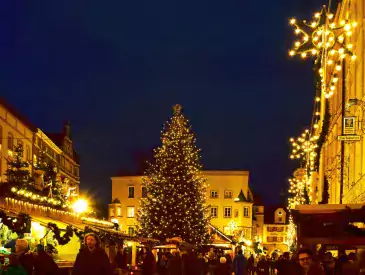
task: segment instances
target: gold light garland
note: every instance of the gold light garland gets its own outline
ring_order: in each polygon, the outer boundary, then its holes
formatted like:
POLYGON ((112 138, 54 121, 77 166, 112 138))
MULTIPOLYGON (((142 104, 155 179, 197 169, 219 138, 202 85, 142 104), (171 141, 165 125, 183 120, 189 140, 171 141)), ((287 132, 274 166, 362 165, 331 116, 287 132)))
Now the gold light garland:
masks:
POLYGON ((296 138, 291 138, 290 140, 292 147, 292 149, 290 157, 292 159, 302 159, 305 163, 305 167, 311 171, 314 171, 315 158, 317 154, 316 149, 318 146, 317 142, 319 137, 316 135, 311 136, 310 132, 308 129, 303 132, 301 136, 295 139, 296 138))
POLYGON ((289 56, 300 55, 303 59, 311 55, 318 58, 321 64, 318 72, 321 76, 322 84, 321 90, 325 97, 328 98, 334 94, 338 80, 338 72, 341 71, 343 62, 346 56, 350 56, 351 60, 356 60, 356 55, 353 54, 353 44, 349 43, 347 38, 351 37, 353 33, 353 29, 357 27, 357 22, 348 19, 340 21, 331 13, 324 6, 321 11, 314 15, 314 20, 309 24, 305 21, 299 22, 294 18, 290 19, 290 24, 295 27, 295 34, 302 37, 300 39, 294 42, 294 47, 289 52, 289 56))

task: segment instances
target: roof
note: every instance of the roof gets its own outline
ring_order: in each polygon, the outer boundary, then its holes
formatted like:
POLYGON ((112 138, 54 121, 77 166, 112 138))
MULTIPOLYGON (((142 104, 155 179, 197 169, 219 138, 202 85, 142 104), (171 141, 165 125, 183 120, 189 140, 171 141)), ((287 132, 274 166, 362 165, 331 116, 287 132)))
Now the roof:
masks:
POLYGON ((237 202, 252 202, 252 198, 251 197, 250 192, 248 192, 248 197, 246 198, 244 194, 242 189, 241 188, 239 195, 234 199, 236 203, 237 202))
POLYGON ((249 171, 245 170, 226 170, 222 169, 224 170, 203 170, 203 174, 206 175, 212 176, 217 175, 234 175, 247 176, 249 175, 249 171))
POLYGON ((288 224, 289 222, 289 213, 285 206, 281 205, 273 205, 269 206, 265 206, 264 209, 264 224, 275 224, 275 221, 274 216, 275 212, 278 208, 282 208, 286 213, 286 217, 285 224, 288 224))
POLYGON ((35 133, 37 131, 37 127, 31 122, 30 121, 27 117, 22 114, 15 108, 2 98, 0 96, 0 105, 1 105, 6 109, 26 126, 33 132, 35 133))
MULTIPOLYGON (((65 136, 65 134, 63 133, 45 133, 46 136, 50 139, 63 151, 63 144, 65 136)), ((80 159, 76 151, 74 149, 73 151, 73 155, 72 157, 78 165, 80 163, 80 159)))

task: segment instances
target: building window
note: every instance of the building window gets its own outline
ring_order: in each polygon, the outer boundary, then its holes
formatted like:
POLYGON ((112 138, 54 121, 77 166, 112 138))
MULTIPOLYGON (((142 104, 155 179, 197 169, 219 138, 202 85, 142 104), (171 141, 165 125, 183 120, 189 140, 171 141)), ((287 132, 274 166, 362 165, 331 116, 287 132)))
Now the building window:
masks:
POLYGON ((8 135, 8 150, 13 151, 14 147, 14 139, 12 133, 9 132, 8 135))
POLYGON ((146 187, 142 187, 141 192, 142 190, 142 198, 146 198, 147 196, 147 188, 146 187))
POLYGON ((3 130, 1 126, 0 127, 0 149, 1 149, 3 142, 3 130))
POLYGON ((30 158, 31 154, 30 152, 30 148, 27 144, 26 149, 26 158, 29 162, 31 160, 31 156, 30 158))
POLYGON ((135 233, 135 231, 134 227, 128 227, 128 235, 133 236, 135 233))
POLYGON ((121 206, 117 206, 117 216, 120 217, 122 216, 121 206))
POLYGON ((109 211, 110 213, 110 217, 114 217, 114 213, 115 215, 114 211, 114 207, 111 207, 109 211))
POLYGON ((232 213, 232 207, 224 207, 224 218, 231 218, 232 215, 231 211, 232 213))
POLYGON ((250 216, 249 213, 249 207, 244 207, 244 217, 249 217, 250 216))
POLYGON ((134 186, 129 186, 128 189, 128 198, 134 198, 134 186))
POLYGON ((134 218, 135 212, 135 207, 127 207, 127 217, 130 218, 134 218))
POLYGON ((218 216, 218 207, 211 207, 211 217, 213 218, 217 218, 218 216))
POLYGON ((218 198, 218 191, 212 190, 211 189, 210 197, 213 198, 218 198))
POLYGON ((278 222, 282 222, 282 217, 278 217, 278 222))
POLYGON ((234 216, 236 218, 240 217, 239 216, 239 210, 237 209, 235 209, 234 216))
POLYGON ((230 198, 232 198, 232 191, 228 190, 225 190, 224 193, 224 197, 225 199, 230 198))
POLYGON ((23 142, 19 139, 18 140, 18 146, 21 146, 19 147, 24 148, 23 142))

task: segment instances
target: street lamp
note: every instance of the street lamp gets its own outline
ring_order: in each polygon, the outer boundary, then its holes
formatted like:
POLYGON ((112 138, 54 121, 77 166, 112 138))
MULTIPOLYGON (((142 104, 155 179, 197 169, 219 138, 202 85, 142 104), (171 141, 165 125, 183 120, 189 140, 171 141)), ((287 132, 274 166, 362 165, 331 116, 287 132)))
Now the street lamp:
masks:
POLYGON ((72 206, 73 211, 79 214, 86 212, 88 209, 88 202, 84 199, 80 199, 76 201, 72 206))

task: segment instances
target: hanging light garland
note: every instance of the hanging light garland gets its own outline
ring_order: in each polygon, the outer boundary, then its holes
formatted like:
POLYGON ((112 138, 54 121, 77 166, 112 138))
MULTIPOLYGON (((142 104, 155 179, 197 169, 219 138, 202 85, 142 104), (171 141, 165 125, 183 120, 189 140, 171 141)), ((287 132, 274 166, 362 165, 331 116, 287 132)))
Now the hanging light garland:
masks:
POLYGON ((291 138, 290 140, 292 148, 291 154, 290 157, 292 159, 301 159, 301 160, 304 164, 305 168, 306 168, 310 171, 314 171, 315 169, 315 159, 317 154, 316 149, 318 146, 317 142, 319 137, 315 135, 311 136, 310 132, 308 129, 303 132, 301 136, 295 139, 296 138, 291 138))
POLYGON ((303 59, 309 56, 315 56, 320 63, 318 71, 321 78, 322 85, 321 89, 325 97, 328 98, 334 94, 339 79, 338 76, 338 72, 342 70, 343 61, 347 56, 352 60, 356 60, 356 55, 353 54, 353 49, 354 45, 348 42, 353 33, 353 29, 357 27, 357 22, 348 20, 348 18, 339 22, 339 20, 323 6, 322 10, 314 15, 313 21, 310 24, 305 21, 299 22, 294 18, 290 19, 290 23, 295 29, 295 34, 300 38, 294 42, 294 46, 289 52, 290 56, 300 55, 303 59))

